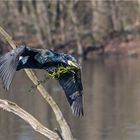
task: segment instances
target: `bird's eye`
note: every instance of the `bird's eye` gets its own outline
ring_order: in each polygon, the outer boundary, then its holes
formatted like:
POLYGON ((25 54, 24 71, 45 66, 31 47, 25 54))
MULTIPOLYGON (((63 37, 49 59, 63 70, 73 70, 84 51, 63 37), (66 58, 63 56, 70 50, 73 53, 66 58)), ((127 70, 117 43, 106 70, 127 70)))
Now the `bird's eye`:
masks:
POLYGON ((68 56, 66 56, 67 61, 68 60, 70 60, 72 59, 68 56))
POLYGON ((49 55, 51 53, 48 51, 46 51, 46 55, 49 55))
POLYGON ((67 60, 72 60, 70 61, 76 62, 76 59, 72 56, 67 56, 67 60))

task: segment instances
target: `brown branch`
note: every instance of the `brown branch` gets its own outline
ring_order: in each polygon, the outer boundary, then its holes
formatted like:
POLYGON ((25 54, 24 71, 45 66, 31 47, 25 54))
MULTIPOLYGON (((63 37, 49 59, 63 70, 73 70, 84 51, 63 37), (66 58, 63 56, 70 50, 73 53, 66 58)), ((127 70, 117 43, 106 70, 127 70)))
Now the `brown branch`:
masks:
POLYGON ((44 126, 36 119, 30 114, 21 108, 16 104, 10 101, 6 100, 4 100, 0 99, 0 108, 6 111, 11 112, 18 116, 24 120, 29 124, 30 124, 33 129, 46 137, 47 137, 51 140, 61 140, 59 136, 54 132, 44 126))
MULTIPOLYGON (((72 135, 69 127, 65 119, 64 118, 62 113, 58 106, 53 99, 49 94, 45 88, 44 88, 42 84, 37 85, 39 84, 38 83, 39 79, 36 76, 32 70, 26 69, 25 70, 25 71, 27 75, 30 79, 35 85, 40 92, 41 94, 44 98, 49 104, 54 112, 57 122, 58 122, 62 132, 62 137, 63 135, 64 140, 73 140, 73 136, 72 135)), ((12 39, 0 25, 0 33, 6 40, 10 45, 12 48, 16 48, 16 46, 12 39)))

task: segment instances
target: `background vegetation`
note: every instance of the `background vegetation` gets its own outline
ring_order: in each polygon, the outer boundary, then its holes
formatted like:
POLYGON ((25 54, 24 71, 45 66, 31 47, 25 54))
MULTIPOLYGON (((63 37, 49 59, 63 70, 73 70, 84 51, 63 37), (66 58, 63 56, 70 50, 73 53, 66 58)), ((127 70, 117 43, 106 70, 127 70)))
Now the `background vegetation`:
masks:
MULTIPOLYGON (((15 40, 16 44, 26 44, 32 47, 44 48, 71 53, 73 53, 87 57, 93 57, 93 54, 100 54, 99 57, 107 54, 128 55, 135 56, 140 54, 139 40, 140 34, 140 0, 107 0, 43 0, 21 0, 7 1, 0 1, 0 24, 8 33, 15 40)), ((132 136, 132 138, 139 138, 139 129, 138 125, 140 124, 138 108, 139 108, 139 67, 139 60, 134 59, 130 60, 112 59, 112 56, 111 59, 101 59, 93 61, 82 61, 83 71, 83 76, 85 103, 85 112, 87 112, 82 121, 74 118, 65 105, 65 98, 59 94, 57 95, 56 93, 62 92, 56 83, 49 82, 44 84, 52 95, 57 102, 69 123, 75 138, 91 140, 93 139, 109 139, 124 138, 132 136), (132 125, 135 129, 131 132, 132 125)), ((5 96, 9 99, 15 100, 24 108, 28 110, 30 107, 30 112, 37 112, 39 119, 43 118, 45 123, 51 128, 55 128, 54 119, 51 111, 43 105, 43 101, 39 100, 37 95, 20 94, 24 92, 23 88, 27 87, 29 79, 23 78, 25 73, 21 73, 21 77, 17 77, 16 81, 10 94, 4 94, 5 92, 1 85, 1 95, 5 100, 5 96), (18 88, 14 87, 18 84, 18 88)), ((25 136, 24 132, 29 136, 32 132, 27 133, 29 129, 24 124, 14 121, 9 117, 9 121, 5 121, 7 114, 2 114, 0 127, 6 129, 1 129, 1 135, 11 139, 16 140, 15 136, 20 135, 20 137, 25 136), (18 129, 18 126, 25 128, 26 127, 26 130, 18 129), (7 135, 8 131, 12 132, 7 135)), ((58 114, 56 119, 60 125, 64 139, 73 139, 69 127, 65 130, 66 123, 61 113, 58 114), (63 124, 60 122, 63 120, 63 124)), ((40 90, 43 97, 46 98, 47 91, 39 84, 38 80, 32 71, 26 71, 36 87, 40 90)), ((0 53, 8 51, 10 46, 6 43, 8 37, 0 35, 0 53), (3 43, 7 44, 7 48, 3 43)), ((43 72, 35 71, 38 76, 43 77, 43 72)), ((51 99, 47 98, 49 104, 51 99)), ((53 111, 56 112, 57 109, 53 111)))
POLYGON ((95 50, 100 50, 97 52, 107 52, 108 49, 105 49, 108 45, 112 39, 117 38, 119 42, 123 41, 127 41, 131 40, 135 38, 139 38, 140 28, 140 0, 128 1, 122 1, 114 0, 106 1, 102 0, 98 1, 92 0, 85 1, 79 0, 67 0, 63 1, 59 0, 47 0, 43 1, 31 0, 26 1, 0 1, 0 24, 12 35, 14 40, 19 44, 25 43, 33 47, 38 47, 49 48, 58 50, 62 50, 71 53, 76 53, 80 55, 87 55, 88 52, 95 50))

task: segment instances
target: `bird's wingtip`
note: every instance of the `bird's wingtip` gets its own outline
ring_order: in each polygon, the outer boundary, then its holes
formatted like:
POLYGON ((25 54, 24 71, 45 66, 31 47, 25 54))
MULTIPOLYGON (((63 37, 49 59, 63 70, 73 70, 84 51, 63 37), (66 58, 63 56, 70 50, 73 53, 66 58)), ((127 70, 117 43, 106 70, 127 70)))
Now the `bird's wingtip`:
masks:
POLYGON ((6 90, 8 91, 13 78, 16 70, 17 60, 16 61, 15 56, 14 56, 9 53, 7 53, 1 56, 0 57, 0 78, 3 82, 5 90, 6 90))
POLYGON ((79 118, 80 117, 84 116, 83 105, 82 100, 82 96, 78 96, 73 102, 71 106, 72 112, 75 116, 79 118))

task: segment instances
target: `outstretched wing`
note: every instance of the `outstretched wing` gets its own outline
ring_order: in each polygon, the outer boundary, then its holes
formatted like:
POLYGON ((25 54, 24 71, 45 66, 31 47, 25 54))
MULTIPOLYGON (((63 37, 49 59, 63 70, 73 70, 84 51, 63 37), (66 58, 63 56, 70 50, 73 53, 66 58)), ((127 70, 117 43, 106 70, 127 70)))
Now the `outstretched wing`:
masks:
POLYGON ((1 56, 0 57, 0 78, 3 82, 4 83, 4 87, 8 90, 11 83, 15 74, 19 59, 20 54, 23 53, 23 52, 25 48, 26 47, 21 46, 23 47, 21 47, 14 49, 11 51, 1 56))
POLYGON ((78 117, 83 116, 84 112, 83 114, 83 108, 82 93, 83 88, 82 85, 81 79, 80 70, 75 70, 77 71, 71 71, 64 74, 59 77, 58 80, 64 91, 66 95, 68 101, 71 107, 73 114, 78 117))

